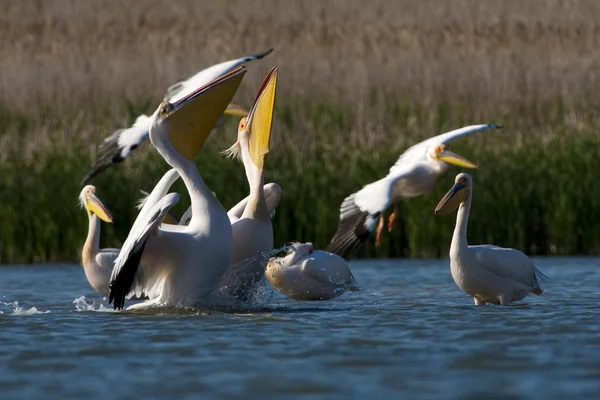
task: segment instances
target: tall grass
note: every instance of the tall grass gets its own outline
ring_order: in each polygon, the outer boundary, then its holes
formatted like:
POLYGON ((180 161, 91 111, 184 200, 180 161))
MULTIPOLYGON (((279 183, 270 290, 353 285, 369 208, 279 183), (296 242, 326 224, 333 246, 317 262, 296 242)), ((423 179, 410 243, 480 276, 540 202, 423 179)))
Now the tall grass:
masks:
MULTIPOLYGON (((473 123, 504 123, 505 130, 484 133, 451 145, 452 149, 481 165, 474 172, 474 200, 468 240, 516 247, 534 254, 600 254, 599 205, 600 138, 595 130, 600 118, 597 96, 600 86, 600 4, 594 1, 354 1, 158 2, 96 1, 56 1, 28 2, 0 1, 0 96, 0 256, 2 262, 75 261, 87 230, 85 213, 76 207, 80 180, 94 158, 97 144, 115 129, 130 124, 138 114, 152 112, 168 85, 210 64, 275 47, 275 51, 264 60, 252 65, 235 100, 248 107, 267 69, 276 64, 280 72, 271 154, 267 162, 266 180, 280 183, 285 193, 274 221, 277 244, 296 239, 324 246, 336 230, 339 205, 345 196, 386 173, 403 149, 427 137, 473 123)), ((434 206, 460 170, 454 168, 433 193, 404 202, 401 228, 384 238, 382 249, 376 251, 370 242, 361 255, 435 257, 447 254, 454 217, 433 217, 434 206)), ((141 189, 150 190, 168 167, 148 144, 120 166, 106 171, 93 182, 116 218, 114 225, 103 225, 103 246, 120 246, 137 212, 133 207, 141 189)), ((226 207, 234 204, 248 192, 242 167, 217 155, 234 141, 236 122, 232 121, 215 132, 197 159, 200 172, 226 207)), ((184 198, 176 211, 183 212, 188 203, 184 198)))

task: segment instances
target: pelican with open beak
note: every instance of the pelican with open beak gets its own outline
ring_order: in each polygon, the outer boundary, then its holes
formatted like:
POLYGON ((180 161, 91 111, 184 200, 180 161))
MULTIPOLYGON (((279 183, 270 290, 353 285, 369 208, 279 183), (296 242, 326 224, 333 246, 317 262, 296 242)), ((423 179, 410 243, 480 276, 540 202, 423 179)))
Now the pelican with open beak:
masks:
POLYGON ((453 186, 441 200, 435 210, 435 215, 446 215, 458 209, 456 224, 450 248, 450 264, 452 277, 457 286, 472 297, 476 305, 483 305, 487 303, 502 305, 508 305, 525 297, 531 293, 538 295, 543 293, 539 282, 545 277, 533 264, 530 258, 518 250, 489 245, 469 246, 467 240, 467 227, 472 198, 472 177, 465 173, 457 175, 453 186))
POLYGON ((219 284, 231 258, 233 241, 231 224, 224 208, 203 181, 193 160, 237 90, 246 71, 246 67, 240 67, 174 102, 163 102, 153 115, 150 130, 151 143, 173 169, 167 172, 148 197, 132 227, 117 259, 111 276, 109 302, 113 303, 115 309, 122 309, 127 296, 133 293, 146 295, 150 300, 128 307, 133 309, 157 306, 206 306, 210 295, 219 284), (191 199, 192 217, 187 226, 162 224, 168 212, 180 199, 177 193, 164 194, 180 175, 191 199))
POLYGON ((82 263, 86 277, 90 285, 95 291, 104 296, 108 296, 109 292, 109 279, 116 259, 119 253, 119 249, 100 249, 100 220, 109 223, 113 223, 113 217, 107 208, 96 194, 96 188, 92 185, 87 185, 82 190, 79 197, 79 203, 87 212, 89 220, 88 234, 82 250, 82 263))
POLYGON ((270 251, 273 247, 273 230, 271 220, 271 212, 268 207, 264 187, 264 169, 265 161, 270 150, 270 140, 278 72, 274 66, 266 77, 258 92, 253 106, 247 118, 242 118, 239 124, 237 142, 224 153, 242 160, 248 181, 250 192, 249 196, 240 218, 232 223, 233 241, 233 249, 230 261, 230 267, 224 276, 223 285, 220 290, 232 296, 236 299, 244 301, 248 300, 254 285, 264 276, 264 267, 258 259, 242 271, 234 266, 240 262, 256 256, 258 252, 270 251))
POLYGON ((347 259, 368 239, 370 233, 377 226, 376 246, 379 246, 382 232, 384 227, 384 212, 394 203, 394 210, 388 221, 388 231, 392 230, 399 212, 398 203, 403 200, 419 196, 432 190, 441 179, 448 173, 450 164, 464 168, 478 168, 475 164, 447 149, 448 143, 460 138, 490 129, 499 129, 503 126, 487 124, 468 126, 431 138, 411 147, 403 153, 385 177, 365 186, 359 191, 347 197, 340 206, 340 221, 336 232, 326 249, 347 259))
MULTIPOLYGON (((149 129, 152 122, 152 117, 147 115, 140 115, 132 126, 126 129, 119 129, 104 140, 99 149, 100 156, 83 179, 82 184, 91 179, 107 168, 122 162, 149 137, 149 129)), ((169 87, 162 100, 174 104, 187 96, 198 88, 207 84, 222 76, 227 74, 250 62, 261 59, 271 53, 274 49, 270 49, 264 52, 220 63, 200 71, 194 75, 169 87)), ((233 104, 229 104, 222 114, 239 117, 244 117, 249 114, 243 107, 233 104)), ((224 120, 222 116, 214 126, 222 126, 224 120)))

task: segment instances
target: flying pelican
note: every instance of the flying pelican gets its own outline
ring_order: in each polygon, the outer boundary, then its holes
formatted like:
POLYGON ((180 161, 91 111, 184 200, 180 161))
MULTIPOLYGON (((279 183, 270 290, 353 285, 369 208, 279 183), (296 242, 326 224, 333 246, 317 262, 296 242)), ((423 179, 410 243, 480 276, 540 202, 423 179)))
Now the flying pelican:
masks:
POLYGON ((206 300, 219 283, 229 263, 233 243, 231 223, 223 207, 203 181, 193 160, 194 156, 200 149, 220 116, 236 92, 247 69, 242 66, 172 103, 164 101, 154 113, 150 130, 151 143, 182 179, 189 194, 192 205, 192 218, 188 226, 162 224, 166 213, 180 200, 177 193, 161 194, 171 186, 172 182, 164 177, 151 193, 133 225, 117 259, 111 276, 109 299, 116 309, 122 309, 127 295, 131 293, 147 295, 151 299, 128 308, 144 308, 156 305, 173 306, 206 300))
POLYGON ((323 251, 315 251, 312 243, 295 243, 291 243, 288 253, 282 257, 272 257, 269 261, 266 268, 266 276, 270 283, 281 293, 295 300, 328 300, 339 296, 347 290, 356 291, 361 290, 352 274, 346 261, 337 255, 323 251))
POLYGON ((266 77, 258 92, 253 106, 247 118, 242 118, 239 124, 237 142, 223 153, 242 160, 249 185, 250 193, 248 200, 239 219, 232 221, 233 247, 230 262, 230 267, 225 274, 223 279, 224 285, 220 290, 231 294, 234 298, 244 301, 248 299, 255 283, 262 279, 264 272, 264 265, 257 259, 241 270, 235 266, 242 261, 257 256, 258 253, 273 250, 273 230, 271 220, 271 212, 268 207, 264 190, 264 163, 270 149, 270 139, 278 72, 274 66, 266 77))
POLYGON ((100 249, 100 220, 110 223, 113 223, 113 217, 109 211, 95 193, 96 189, 93 185, 86 185, 80 193, 79 200, 80 204, 87 212, 89 220, 89 225, 88 234, 82 250, 82 263, 86 277, 90 285, 95 291, 104 296, 108 296, 109 292, 109 279, 116 259, 119 253, 119 249, 100 249))
POLYGON ((384 178, 365 186, 359 191, 345 198, 340 207, 340 222, 337 230, 326 250, 347 259, 368 239, 369 235, 379 220, 377 231, 376 245, 379 246, 384 221, 383 213, 393 202, 394 211, 389 218, 388 225, 388 232, 393 229, 399 201, 421 195, 432 190, 439 181, 447 174, 450 164, 465 168, 477 168, 477 166, 464 158, 447 150, 446 145, 454 140, 489 129, 500 129, 502 125, 472 125, 430 138, 411 147, 403 153, 384 178))
MULTIPOLYGON (((152 116, 140 115, 131 127, 118 130, 104 140, 99 149, 100 158, 93 164, 90 170, 82 180, 82 184, 93 178, 105 169, 123 161, 145 140, 149 137, 149 128, 152 121, 152 116)), ((169 87, 162 101, 173 103, 177 102, 191 93, 196 89, 224 75, 249 62, 262 59, 274 50, 270 49, 265 52, 252 55, 217 64, 203 70, 197 73, 186 80, 177 83, 169 87)), ((229 104, 223 114, 242 117, 247 116, 248 112, 243 108, 234 104, 229 104)), ((217 125, 222 124, 222 118, 217 125)))
POLYGON ((451 274, 458 287, 468 294, 472 296, 476 305, 483 305, 487 303, 506 305, 522 299, 531 293, 541 296, 542 292, 539 280, 546 277, 532 264, 531 259, 521 252, 515 249, 510 249, 489 245, 469 246, 467 242, 467 225, 472 199, 472 178, 467 173, 462 173, 456 176, 454 185, 446 195, 440 201, 435 210, 435 215, 446 215, 458 208, 458 214, 450 249, 450 256, 451 274))

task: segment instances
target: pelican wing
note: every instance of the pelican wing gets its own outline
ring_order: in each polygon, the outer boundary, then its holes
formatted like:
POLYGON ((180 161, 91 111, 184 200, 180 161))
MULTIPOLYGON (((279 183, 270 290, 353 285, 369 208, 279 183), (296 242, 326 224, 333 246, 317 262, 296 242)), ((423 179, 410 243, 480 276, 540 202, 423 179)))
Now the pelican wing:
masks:
POLYGON ((545 275, 540 272, 532 263, 530 258, 523 253, 515 249, 504 248, 491 245, 482 245, 478 246, 469 246, 469 250, 474 253, 479 264, 488 270, 501 277, 515 281, 527 286, 541 289, 539 281, 545 278, 545 275))
POLYGON ((82 180, 80 184, 83 184, 91 179, 107 168, 113 165, 121 162, 145 140, 149 137, 149 129, 151 117, 144 115, 140 115, 130 128, 117 130, 111 135, 105 139, 99 149, 100 158, 93 164, 90 170, 82 180))
POLYGON ((326 248, 326 251, 336 254, 342 258, 347 259, 368 239, 370 232, 374 229, 380 214, 386 210, 392 203, 392 191, 395 183, 409 174, 409 170, 394 175, 390 174, 384 178, 365 186, 359 191, 347 197, 342 203, 340 209, 340 219, 337 231, 326 248))
MULTIPOLYGON (((83 184, 97 175, 105 169, 121 162, 145 140, 149 137, 150 117, 145 115, 140 115, 132 127, 115 131, 112 135, 105 139, 99 150, 101 155, 81 182, 83 184)), ((165 101, 174 102, 183 98, 199 88, 249 62, 261 59, 274 50, 270 49, 265 52, 252 55, 214 65, 197 73, 186 80, 178 82, 168 88, 164 97, 165 101)), ((242 111, 238 106, 230 105, 227 110, 231 111, 235 110, 242 111)), ((217 122, 217 126, 223 122, 217 122)))
MULTIPOLYGON (((275 214, 276 209, 281 199, 283 192, 281 188, 278 184, 274 183, 269 183, 263 186, 267 208, 272 219, 275 214)), ((248 196, 232 207, 227 213, 232 224, 241 218, 247 204, 250 196, 248 196)))
POLYGON ((181 81, 169 87, 164 97, 164 101, 174 102, 179 100, 198 88, 203 86, 224 75, 249 62, 261 59, 272 52, 272 48, 264 52, 217 64, 203 70, 188 78, 187 80, 181 81))
POLYGON ((344 288, 350 285, 359 288, 346 262, 341 258, 336 255, 321 251, 315 251, 304 258, 301 268, 304 274, 326 286, 330 286, 344 288))
MULTIPOLYGON (((170 193, 164 197, 150 208, 144 215, 140 214, 136 220, 123 246, 119 255, 115 261, 115 266, 111 274, 110 285, 109 303, 113 303, 115 309, 122 309, 127 296, 131 294, 132 285, 134 281, 144 250, 148 238, 152 235, 156 235, 159 231, 159 227, 170 209, 179 201, 179 195, 176 193, 170 193)), ((135 294, 139 294, 137 289, 135 294)))
POLYGON ((445 133, 428 139, 410 147, 401 155, 395 164, 391 167, 390 172, 391 173, 400 168, 404 168, 405 164, 413 162, 423 157, 429 148, 435 146, 449 143, 460 138, 490 129, 502 129, 502 125, 485 124, 468 126, 445 133))

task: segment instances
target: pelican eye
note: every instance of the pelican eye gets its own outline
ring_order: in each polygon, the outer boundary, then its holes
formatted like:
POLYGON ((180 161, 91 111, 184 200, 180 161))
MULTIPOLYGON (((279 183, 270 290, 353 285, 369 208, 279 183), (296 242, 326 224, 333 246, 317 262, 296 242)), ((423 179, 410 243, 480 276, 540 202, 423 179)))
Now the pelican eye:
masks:
POLYGON ((435 150, 436 154, 440 154, 440 153, 444 152, 445 148, 445 145, 439 145, 435 150))
POLYGON ((167 117, 171 112, 172 112, 173 108, 172 104, 168 102, 163 102, 160 106, 159 112, 159 116, 163 118, 167 117))
POLYGON ((246 129, 247 121, 246 117, 245 117, 241 119, 239 125, 239 130, 243 130, 246 129))

